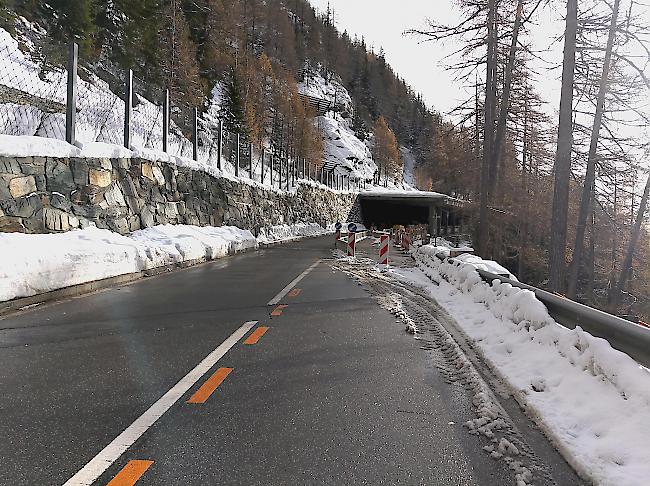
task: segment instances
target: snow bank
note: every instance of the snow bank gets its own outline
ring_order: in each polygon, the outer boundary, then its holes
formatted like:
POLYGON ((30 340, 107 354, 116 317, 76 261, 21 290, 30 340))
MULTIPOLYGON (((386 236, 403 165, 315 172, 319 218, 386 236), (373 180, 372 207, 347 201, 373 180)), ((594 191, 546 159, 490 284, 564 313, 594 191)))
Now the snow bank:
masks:
POLYGON ((432 248, 426 246, 414 251, 418 269, 396 269, 396 274, 427 288, 431 294, 455 319, 493 368, 497 370, 511 387, 519 402, 538 423, 577 470, 597 484, 618 486, 647 484, 650 467, 650 373, 625 354, 613 349, 607 341, 593 336, 579 328, 570 330, 557 324, 532 292, 496 281, 491 284, 483 282, 473 265, 461 262, 452 263, 439 261, 432 248))
POLYGON ((29 235, 17 233, 0 233, 0 253, 3 257, 0 261, 0 301, 4 301, 37 294, 61 288, 125 274, 138 272, 170 264, 203 259, 209 260, 258 246, 256 239, 249 231, 233 227, 200 227, 185 225, 164 225, 138 231, 126 236, 93 227, 60 234, 29 235))
MULTIPOLYGON (((474 269, 478 269, 508 278, 517 282, 517 277, 507 269, 498 263, 492 260, 485 260, 478 256, 470 253, 467 253, 454 257, 454 260, 458 261, 470 266, 474 269)), ((438 246, 428 245, 420 247, 419 251, 423 254, 429 257, 434 257, 439 254, 446 256, 450 256, 450 250, 474 251, 469 245, 461 245, 457 247, 439 237, 438 246)))
POLYGON ((297 223, 292 225, 279 225, 266 229, 262 229, 257 239, 258 243, 269 243, 292 239, 300 237, 307 237, 320 236, 333 232, 333 227, 324 228, 316 223, 297 223))

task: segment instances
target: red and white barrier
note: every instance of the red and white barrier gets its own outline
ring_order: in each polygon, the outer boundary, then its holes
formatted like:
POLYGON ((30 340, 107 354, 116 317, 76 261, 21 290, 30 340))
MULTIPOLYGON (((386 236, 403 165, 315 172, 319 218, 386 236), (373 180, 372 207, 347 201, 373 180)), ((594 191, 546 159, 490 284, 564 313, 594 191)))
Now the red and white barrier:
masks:
POLYGON ((385 265, 389 265, 389 235, 382 235, 380 238, 380 263, 385 265))
POLYGON ((355 257, 356 243, 356 233, 350 232, 348 233, 347 252, 348 257, 355 257))

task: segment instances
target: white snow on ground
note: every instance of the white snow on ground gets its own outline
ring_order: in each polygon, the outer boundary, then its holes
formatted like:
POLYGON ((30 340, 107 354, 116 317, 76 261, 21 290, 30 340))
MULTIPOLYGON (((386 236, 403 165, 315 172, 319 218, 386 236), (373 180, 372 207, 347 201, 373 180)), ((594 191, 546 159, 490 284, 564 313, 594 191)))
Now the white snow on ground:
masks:
POLYGON ((0 233, 0 302, 41 293, 93 281, 179 263, 215 259, 257 247, 261 244, 303 237, 324 235, 334 231, 333 225, 324 228, 315 223, 298 223, 291 225, 275 226, 261 232, 257 240, 250 231, 230 226, 219 227, 183 225, 162 225, 137 231, 125 236, 106 230, 93 227, 57 234, 38 234, 0 233))
POLYGON ((279 225, 266 229, 262 229, 256 240, 261 244, 289 240, 297 238, 319 236, 333 232, 333 227, 324 228, 316 223, 298 223, 291 225, 279 225))
POLYGON ((164 225, 137 231, 127 236, 92 227, 67 233, 31 235, 16 233, 0 233, 0 301, 33 295, 87 282, 150 269, 165 265, 196 260, 219 258, 246 249, 257 248, 258 244, 254 236, 248 231, 233 227, 200 227, 185 225, 164 225))
POLYGON ((613 349, 607 341, 593 336, 579 328, 570 330, 559 325, 551 318, 543 304, 536 299, 533 293, 496 281, 490 284, 483 282, 473 265, 460 262, 455 263, 443 262, 434 256, 436 249, 425 246, 413 251, 418 269, 395 269, 394 274, 428 289, 432 297, 449 312, 490 364, 511 387, 516 398, 555 443, 576 470, 599 485, 616 486, 636 486, 648 483, 650 471, 650 373, 625 354, 613 349))
MULTIPOLYGON (((474 268, 486 271, 498 275, 503 276, 515 281, 519 280, 511 272, 497 262, 490 260, 485 260, 478 256, 470 253, 466 253, 455 257, 455 259, 471 266, 474 268)), ((456 247, 449 242, 439 237, 437 240, 438 246, 430 245, 426 245, 419 248, 420 252, 432 258, 439 254, 449 257, 451 250, 464 251, 474 251, 469 245, 463 245, 456 247)))

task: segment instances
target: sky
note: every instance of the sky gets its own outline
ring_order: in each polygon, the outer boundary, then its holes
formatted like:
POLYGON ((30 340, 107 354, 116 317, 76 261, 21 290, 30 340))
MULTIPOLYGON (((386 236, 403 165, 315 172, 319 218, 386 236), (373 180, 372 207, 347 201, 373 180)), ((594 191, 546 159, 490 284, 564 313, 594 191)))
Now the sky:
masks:
MULTIPOLYGON (((450 25, 459 18, 459 12, 453 5, 453 0, 329 0, 329 4, 335 13, 335 22, 340 31, 347 30, 349 34, 365 37, 367 45, 373 45, 376 51, 383 47, 387 60, 398 74, 418 92, 422 93, 425 102, 432 108, 443 113, 447 113, 470 95, 454 79, 454 74, 445 70, 442 65, 445 55, 453 50, 453 45, 421 41, 416 37, 402 35, 408 29, 425 27, 427 18, 450 25)), ((553 44, 552 39, 561 34, 563 26, 558 14, 546 11, 536 19, 539 25, 534 28, 532 33, 540 42, 535 44, 553 48, 544 56, 551 65, 558 66, 561 62, 561 43, 553 44)), ((547 112, 552 115, 558 107, 561 71, 557 68, 549 70, 549 64, 539 64, 535 67, 539 73, 538 90, 548 102, 547 112)), ((328 0, 309 0, 321 13, 327 10, 328 0)))

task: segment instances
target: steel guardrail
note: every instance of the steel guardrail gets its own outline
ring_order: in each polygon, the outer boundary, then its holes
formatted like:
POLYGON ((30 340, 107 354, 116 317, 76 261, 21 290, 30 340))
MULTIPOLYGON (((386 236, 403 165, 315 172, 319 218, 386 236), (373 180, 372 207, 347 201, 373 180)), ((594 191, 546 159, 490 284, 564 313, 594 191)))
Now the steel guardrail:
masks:
MULTIPOLYGON (((627 354, 645 367, 650 368, 650 329, 627 320, 547 291, 480 269, 476 270, 485 282, 491 283, 497 279, 514 287, 528 290, 533 292, 539 301, 545 305, 551 317, 560 324, 570 329, 580 327, 594 336, 605 339, 616 349, 627 354)), ((455 262, 454 258, 446 258, 451 262, 455 262)))

